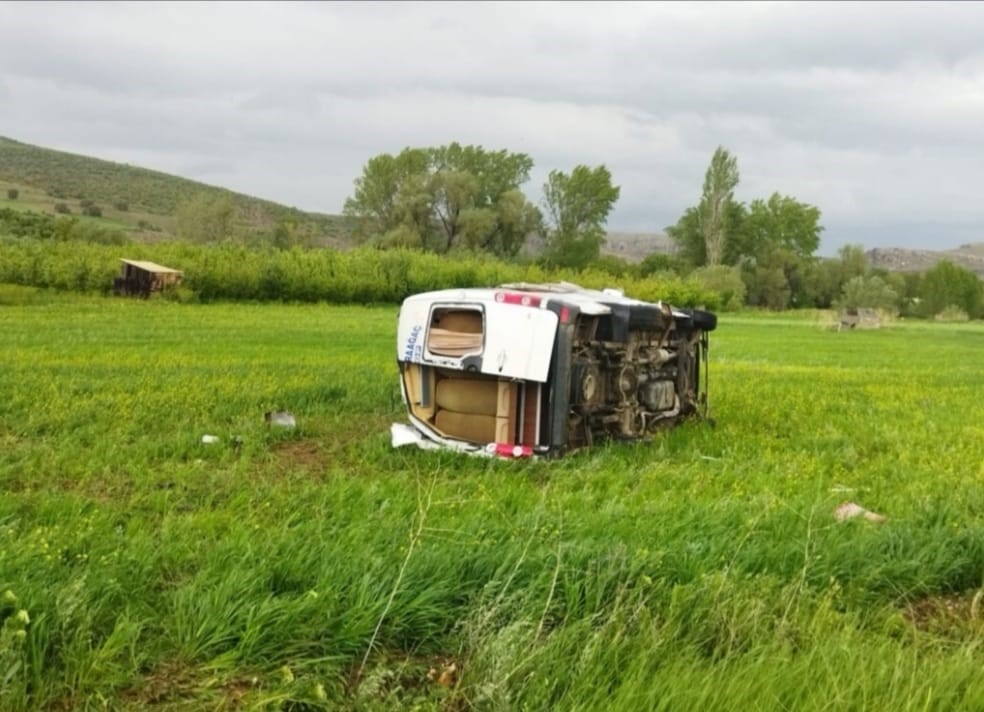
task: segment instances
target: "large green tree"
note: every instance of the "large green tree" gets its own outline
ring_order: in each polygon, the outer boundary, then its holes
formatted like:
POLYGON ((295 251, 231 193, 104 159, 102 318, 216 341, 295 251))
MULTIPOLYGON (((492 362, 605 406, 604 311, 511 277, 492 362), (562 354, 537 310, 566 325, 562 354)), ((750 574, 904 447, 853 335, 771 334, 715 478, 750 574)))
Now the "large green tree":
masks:
POLYGON ((755 199, 747 206, 733 198, 739 179, 736 158, 720 146, 715 152, 705 175, 701 199, 697 205, 686 209, 676 224, 665 229, 676 245, 680 258, 692 267, 727 265, 737 265, 747 288, 747 299, 750 304, 779 308, 811 305, 821 300, 830 303, 840 292, 842 284, 831 269, 819 269, 814 253, 819 246, 821 232, 820 209, 776 192, 766 199, 755 199))
POLYGON ((851 279, 865 275, 868 270, 868 260, 863 246, 851 244, 847 244, 842 246, 838 251, 838 264, 840 275, 845 283, 851 279))
POLYGON ((872 274, 853 277, 845 283, 841 295, 835 305, 841 308, 877 308, 896 311, 899 304, 899 294, 882 277, 872 274))
POLYGON ((984 317, 984 285, 976 274, 947 260, 942 260, 924 274, 921 282, 920 311, 924 316, 934 316, 949 306, 956 306, 972 318, 984 317))
POLYGON ((665 227, 665 231, 676 247, 676 253, 685 265, 692 267, 702 266, 707 263, 705 243, 700 228, 700 222, 697 207, 688 207, 675 225, 665 227))
POLYGON ((533 163, 528 155, 503 151, 489 151, 479 146, 452 144, 433 148, 408 148, 395 157, 385 153, 370 160, 355 183, 355 193, 345 204, 345 214, 363 218, 369 231, 381 236, 384 244, 420 245, 442 253, 459 246, 491 251, 501 256, 513 256, 539 224, 539 213, 520 191, 520 186, 528 180, 533 163))
POLYGON ((792 292, 783 267, 766 263, 753 265, 743 268, 742 275, 747 287, 747 304, 754 306, 761 306, 776 310, 789 308, 792 292))
MULTIPOLYGON (((693 268, 710 264, 699 205, 687 209, 675 225, 665 228, 667 233, 677 248, 677 254, 682 261, 693 268)), ((727 205, 724 223, 727 227, 727 239, 725 243, 724 263, 736 265, 738 255, 742 254, 741 245, 743 241, 742 233, 747 213, 745 206, 739 202, 732 200, 727 205)))
POLYGON ((780 247, 804 258, 811 257, 818 247, 823 228, 820 224, 820 209, 776 192, 767 199, 756 199, 748 207, 734 199, 734 194, 739 178, 736 158, 720 146, 715 152, 705 175, 701 199, 697 205, 686 209, 676 224, 665 229, 676 245, 681 258, 694 267, 721 264, 737 264, 747 258, 759 259, 780 247))
POLYGON ((814 251, 819 247, 821 229, 820 209, 774 192, 767 200, 756 199, 750 204, 741 221, 740 228, 734 231, 726 247, 728 262, 744 264, 743 276, 746 281, 750 303, 756 303, 775 308, 812 306, 816 304, 821 288, 814 251), (762 281, 761 285, 753 285, 754 281, 762 281))
POLYGON ((770 242, 760 249, 757 255, 741 259, 742 274, 748 289, 748 302, 752 305, 761 305, 777 309, 792 307, 796 308, 816 306, 820 289, 818 270, 818 260, 812 256, 804 255, 784 245, 770 242), (763 280, 763 284, 755 284, 763 280))
POLYGON ((201 193, 178 206, 176 213, 178 233, 183 239, 199 243, 214 243, 232 239, 234 235, 236 212, 236 205, 230 195, 212 195, 201 193))
MULTIPOLYGON (((845 285, 852 279, 865 276, 868 272, 867 256, 862 246, 849 244, 841 247, 836 258, 822 259, 814 263, 811 273, 813 300, 814 306, 821 308, 829 308, 839 301, 845 285)), ((894 289, 896 285, 888 284, 894 289)), ((895 290, 900 293, 904 290, 895 290)))
POLYGON ((513 256, 519 251, 530 235, 542 231, 542 215, 538 209, 527 200, 521 191, 514 189, 502 193, 491 208, 471 208, 462 212, 459 219, 461 230, 461 245, 474 250, 487 251, 500 256, 513 256))
POLYGON ((766 200, 756 199, 750 204, 740 230, 735 233, 734 238, 726 247, 732 260, 736 260, 742 256, 753 256, 770 247, 779 247, 787 249, 804 258, 811 257, 819 246, 822 227, 820 223, 821 211, 814 206, 800 202, 791 197, 774 193, 766 200))
POLYGON ((610 171, 603 164, 594 168, 579 164, 568 174, 557 170, 551 171, 543 188, 544 195, 543 202, 548 228, 546 258, 548 263, 559 266, 581 268, 597 258, 605 238, 605 225, 607 218, 620 194, 620 187, 613 185, 610 171))
POLYGON ((744 213, 744 207, 734 199, 734 191, 739 181, 737 161, 727 150, 719 146, 715 151, 705 174, 701 198, 697 205, 686 210, 676 225, 667 227, 666 231, 676 244, 683 259, 693 266, 716 265, 725 261, 727 245, 734 240, 734 233, 739 229, 744 213))
POLYGON ((423 179, 427 172, 428 159, 425 149, 407 148, 396 155, 381 154, 370 159, 364 167, 361 176, 354 181, 355 189, 353 196, 346 200, 343 211, 347 215, 363 218, 362 229, 373 234, 383 234, 402 226, 418 232, 427 228, 432 202, 423 179))

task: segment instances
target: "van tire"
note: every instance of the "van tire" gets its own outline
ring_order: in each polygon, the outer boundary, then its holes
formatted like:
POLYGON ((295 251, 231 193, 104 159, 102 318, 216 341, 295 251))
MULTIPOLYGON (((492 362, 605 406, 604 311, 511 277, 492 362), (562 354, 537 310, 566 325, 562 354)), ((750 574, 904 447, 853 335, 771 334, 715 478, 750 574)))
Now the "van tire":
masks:
POLYGON ((695 327, 705 332, 712 331, 716 328, 717 322, 717 316, 712 312, 696 309, 692 310, 692 320, 695 327))

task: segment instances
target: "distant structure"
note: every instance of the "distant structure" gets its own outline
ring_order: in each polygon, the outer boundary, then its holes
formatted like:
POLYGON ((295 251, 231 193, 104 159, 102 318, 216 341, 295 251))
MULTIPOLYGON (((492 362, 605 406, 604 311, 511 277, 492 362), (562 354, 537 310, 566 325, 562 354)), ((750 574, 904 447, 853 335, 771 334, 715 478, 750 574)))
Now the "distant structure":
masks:
POLYGON ((161 291, 167 287, 178 285, 183 277, 183 272, 151 262, 121 259, 121 276, 114 279, 114 290, 117 295, 126 296, 139 296, 146 299, 154 292, 161 291))
POLYGON ((859 328, 863 329, 874 328, 880 328, 881 324, 881 318, 877 310, 868 308, 848 308, 841 311, 838 330, 859 328))

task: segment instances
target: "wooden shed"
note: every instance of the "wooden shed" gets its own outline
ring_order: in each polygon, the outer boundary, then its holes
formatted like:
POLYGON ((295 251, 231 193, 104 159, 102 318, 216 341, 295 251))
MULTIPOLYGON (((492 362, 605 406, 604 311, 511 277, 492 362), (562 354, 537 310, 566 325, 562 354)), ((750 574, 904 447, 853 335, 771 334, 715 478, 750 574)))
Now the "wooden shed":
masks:
POLYGON ((121 275, 114 280, 114 288, 117 295, 149 297, 151 293, 163 290, 167 287, 179 284, 183 276, 183 272, 151 262, 125 259, 121 259, 121 275))

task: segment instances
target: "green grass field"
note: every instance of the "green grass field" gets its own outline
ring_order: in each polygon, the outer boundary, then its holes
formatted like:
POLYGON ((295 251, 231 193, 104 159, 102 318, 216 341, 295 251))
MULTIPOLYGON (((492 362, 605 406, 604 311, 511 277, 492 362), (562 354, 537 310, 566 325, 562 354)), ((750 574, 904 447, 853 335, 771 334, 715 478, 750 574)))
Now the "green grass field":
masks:
POLYGON ((711 401, 718 425, 688 424, 643 445, 612 445, 556 461, 500 462, 389 448, 388 424, 402 419, 395 365, 396 308, 179 303, 49 295, 20 287, 0 292, 0 709, 530 709, 763 709, 978 710, 984 708, 984 326, 899 323, 877 331, 835 333, 799 316, 724 315, 712 339, 711 401), (834 508, 849 499, 888 517, 886 522, 834 521, 834 508), (282 408, 297 415, 296 431, 270 430, 262 414, 282 408))

